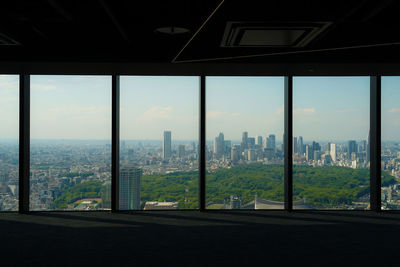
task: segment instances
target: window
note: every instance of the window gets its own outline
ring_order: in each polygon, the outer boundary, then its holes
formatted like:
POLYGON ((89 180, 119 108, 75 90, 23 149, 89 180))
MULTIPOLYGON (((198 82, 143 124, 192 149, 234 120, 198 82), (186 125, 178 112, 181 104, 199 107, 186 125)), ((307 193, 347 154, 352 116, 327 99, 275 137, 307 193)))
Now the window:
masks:
POLYGON ((45 76, 33 75, 31 79, 31 166, 30 189, 30 210, 97 210, 110 208, 111 181, 111 77, 107 76, 45 76))
POLYGON ((400 209, 400 188, 398 180, 400 176, 400 140, 399 136, 400 132, 400 77, 382 77, 382 81, 381 114, 382 118, 381 131, 381 165, 382 169, 381 184, 382 209, 387 210, 400 209))
POLYGON ((369 166, 370 162, 369 113, 370 93, 369 77, 294 77, 293 82, 293 195, 293 209, 369 209, 369 166))
POLYGON ((206 186, 206 208, 211 209, 283 209, 284 196, 283 191, 283 148, 282 144, 283 138, 284 114, 284 77, 207 77, 206 82, 206 114, 207 144, 206 153, 207 163, 206 186))
POLYGON ((122 76, 120 80, 120 117, 120 158, 119 201, 121 210, 153 210, 176 209, 195 209, 199 207, 198 199, 199 173, 198 169, 199 109, 199 90, 200 84, 199 77, 134 76, 122 76))
POLYGON ((19 180, 19 127, 19 76, 15 75, 0 75, 0 158, 0 211, 14 211, 18 210, 19 180))

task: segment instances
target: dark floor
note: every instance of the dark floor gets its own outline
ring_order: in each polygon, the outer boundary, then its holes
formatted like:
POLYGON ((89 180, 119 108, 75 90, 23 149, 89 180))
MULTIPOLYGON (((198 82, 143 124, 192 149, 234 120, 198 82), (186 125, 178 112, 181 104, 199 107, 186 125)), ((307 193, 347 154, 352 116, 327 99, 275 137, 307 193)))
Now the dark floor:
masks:
POLYGON ((21 266, 74 266, 78 265, 97 266, 233 266, 338 266, 400 266, 400 213, 346 212, 323 211, 319 212, 250 211, 224 212, 206 212, 202 213, 194 211, 177 212, 169 211, 122 213, 114 214, 103 212, 73 212, 35 213, 24 215, 13 213, 0 213, 0 266, 16 265, 21 266))

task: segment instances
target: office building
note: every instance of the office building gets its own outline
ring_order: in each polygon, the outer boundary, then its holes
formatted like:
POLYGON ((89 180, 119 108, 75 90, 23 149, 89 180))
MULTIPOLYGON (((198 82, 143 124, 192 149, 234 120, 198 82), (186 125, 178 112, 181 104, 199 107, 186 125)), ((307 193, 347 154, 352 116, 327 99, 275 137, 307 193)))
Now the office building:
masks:
POLYGON ((231 158, 232 162, 237 163, 240 159, 240 146, 233 146, 231 149, 231 158))
POLYGON ((337 158, 336 148, 336 144, 334 143, 330 143, 330 153, 329 151, 332 161, 335 162, 336 162, 337 158))
POLYGON ((107 181, 102 184, 101 190, 102 208, 105 209, 111 209, 111 181, 107 181))
POLYGON ((276 145, 275 140, 275 136, 274 134, 270 134, 268 138, 267 139, 267 146, 265 147, 272 149, 275 153, 276 145))
POLYGON ((163 136, 163 140, 162 149, 163 147, 162 153, 163 159, 168 159, 172 157, 172 153, 171 136, 171 131, 164 131, 163 136))
POLYGON ((298 143, 297 147, 298 146, 297 150, 298 154, 302 156, 304 154, 303 147, 303 137, 301 136, 300 135, 298 139, 298 143))
POLYGON ((223 133, 219 133, 219 134, 214 140, 214 157, 218 159, 222 158, 222 157, 224 154, 225 150, 225 146, 224 135, 223 133))
POLYGON ((257 136, 256 143, 257 146, 258 144, 261 148, 263 145, 263 137, 261 136, 257 136))
POLYGON ((255 161, 257 160, 256 155, 256 150, 254 149, 249 149, 248 152, 248 161, 255 161))
POLYGON ((370 142, 371 144, 370 139, 370 132, 369 130, 368 135, 366 141, 366 159, 368 163, 370 160, 370 142))
POLYGON ((120 196, 119 203, 121 210, 138 210, 142 207, 140 205, 141 197, 140 193, 141 185, 142 173, 142 169, 132 166, 129 166, 121 168, 120 172, 119 187, 120 191, 119 192, 120 196))
POLYGON ((297 154, 298 149, 297 138, 298 137, 293 137, 293 153, 296 154, 297 154))
POLYGON ((178 148, 178 157, 180 158, 184 158, 185 156, 185 145, 179 145, 178 148))
POLYGON ((352 153, 357 153, 357 144, 355 140, 349 140, 348 143, 348 148, 347 155, 350 160, 351 158, 352 153))
POLYGON ((248 137, 247 141, 248 139, 248 148, 254 148, 255 144, 255 138, 253 137, 248 137))
POLYGON ((230 140, 224 140, 224 155, 228 158, 230 158, 230 156, 232 144, 230 140))
POLYGON ((242 135, 241 148, 243 152, 246 149, 248 149, 248 132, 243 132, 242 135))

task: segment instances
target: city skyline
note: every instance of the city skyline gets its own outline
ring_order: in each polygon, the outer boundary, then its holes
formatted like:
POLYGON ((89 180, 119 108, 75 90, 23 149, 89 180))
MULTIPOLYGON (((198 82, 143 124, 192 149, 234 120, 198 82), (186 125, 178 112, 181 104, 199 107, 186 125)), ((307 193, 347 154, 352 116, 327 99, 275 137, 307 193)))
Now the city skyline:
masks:
MULTIPOLYGON (((31 139, 76 139, 87 140, 96 139, 103 140, 111 138, 111 78, 107 76, 69 76, 31 75, 31 139)), ((198 77, 164 77, 126 76, 121 79, 121 91, 126 93, 126 97, 121 96, 121 140, 160 140, 159 133, 168 128, 174 132, 175 140, 198 140, 198 77), (125 116, 135 117, 136 124, 130 122, 125 116), (123 109, 124 101, 128 104, 128 109, 123 109)), ((294 77, 294 135, 313 136, 313 140, 345 141, 351 139, 360 140, 364 138, 369 122, 369 77, 294 77)), ((226 137, 232 140, 241 140, 237 137, 245 129, 254 136, 265 136, 274 132, 279 142, 283 126, 283 77, 207 77, 207 140, 211 140, 222 128, 226 137)), ((400 129, 400 103, 396 100, 400 98, 400 77, 382 77, 382 141, 398 141, 400 129)), ((0 116, 0 123, 5 126, 0 129, 0 139, 18 138, 18 75, 0 75, 0 112, 8 116, 0 116)))

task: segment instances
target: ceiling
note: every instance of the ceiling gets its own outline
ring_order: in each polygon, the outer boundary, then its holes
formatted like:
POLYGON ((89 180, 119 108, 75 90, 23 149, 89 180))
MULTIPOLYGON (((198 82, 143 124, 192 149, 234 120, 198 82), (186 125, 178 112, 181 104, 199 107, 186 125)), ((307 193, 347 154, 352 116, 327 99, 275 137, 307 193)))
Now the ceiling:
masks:
MULTIPOLYGON (((398 18, 400 9, 400 1, 380 0, 332 0, 262 1, 244 0, 240 1, 228 0, 172 0, 168 1, 152 0, 141 1, 125 0, 67 0, 63 1, 51 0, 41 0, 29 1, 13 0, 2 4, 0 22, 0 61, 46 61, 95 62, 159 62, 163 63, 200 62, 323 62, 400 62, 400 39, 398 18), (249 25, 263 25, 272 28, 284 29, 309 24, 321 23, 326 26, 303 45, 297 46, 290 44, 286 46, 276 45, 261 47, 248 46, 237 47, 221 46, 227 24, 240 22, 249 25), (187 33, 173 34, 157 32, 158 28, 171 26, 189 29, 187 33)), ((287 36, 281 32, 273 33, 269 30, 243 33, 252 40, 269 42, 277 36, 287 36)))

